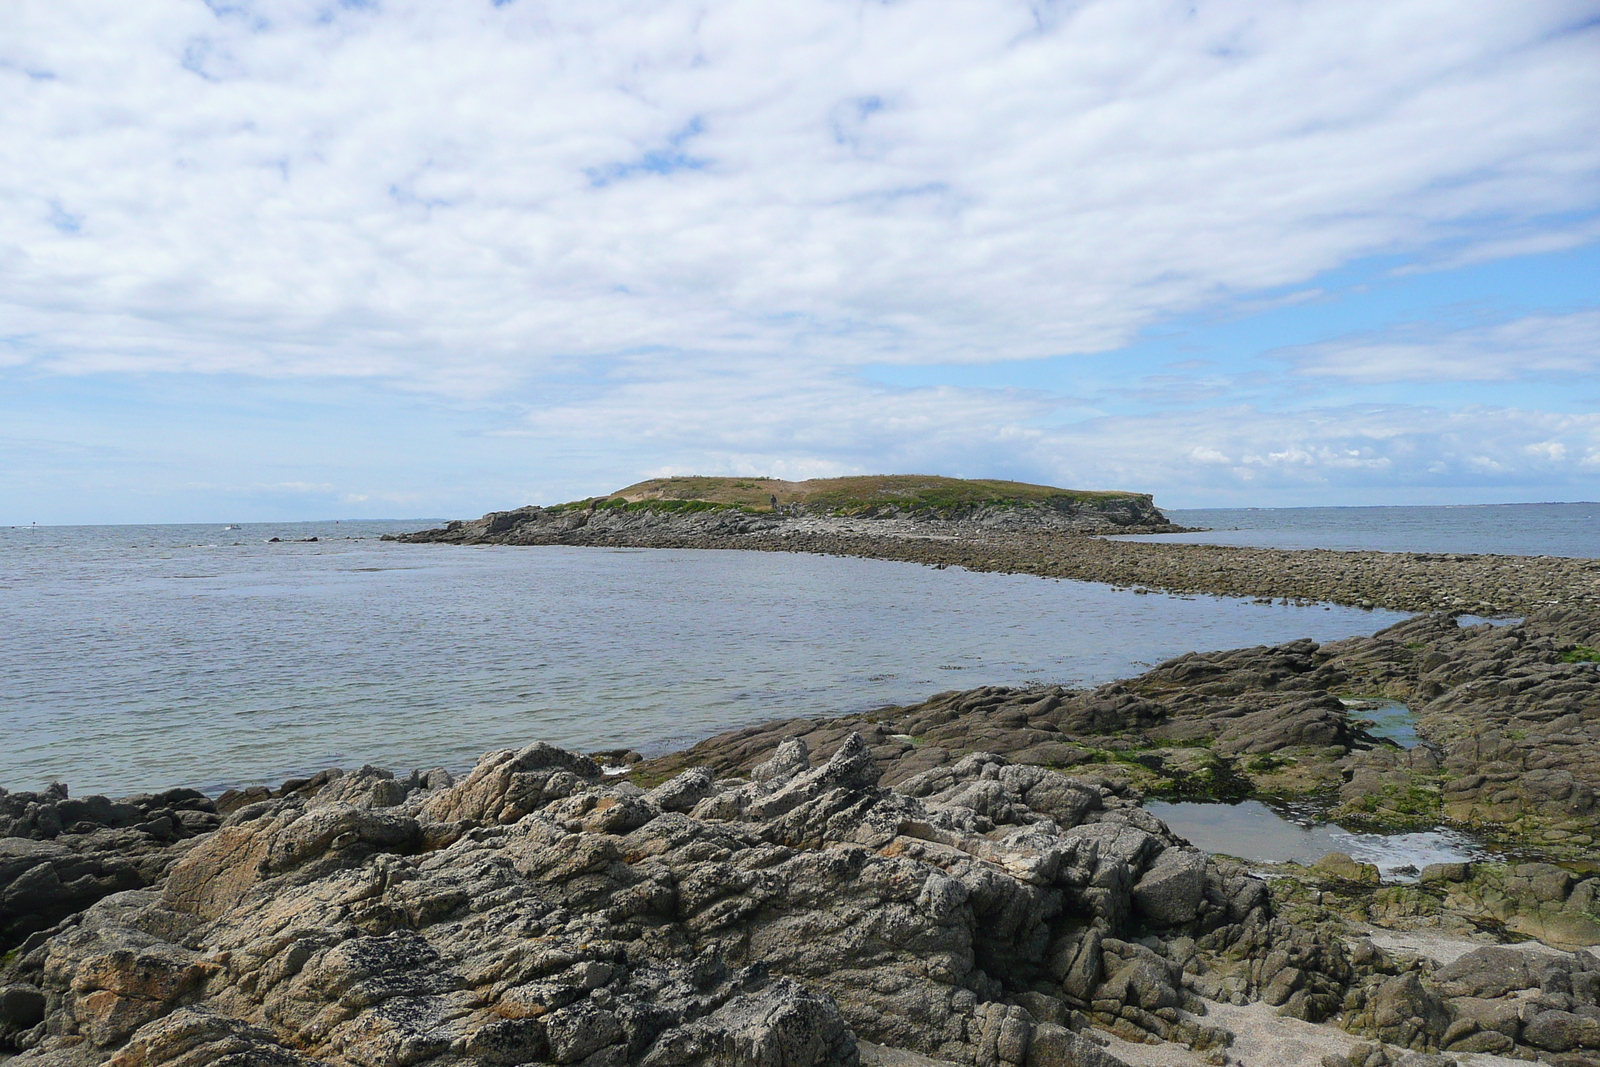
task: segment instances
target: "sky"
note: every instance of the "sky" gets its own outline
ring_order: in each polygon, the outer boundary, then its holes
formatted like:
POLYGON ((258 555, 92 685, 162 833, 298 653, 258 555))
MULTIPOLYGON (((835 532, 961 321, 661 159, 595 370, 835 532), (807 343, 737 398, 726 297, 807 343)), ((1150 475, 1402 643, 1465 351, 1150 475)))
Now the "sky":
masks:
POLYGON ((444 517, 585 497, 660 474, 820 476, 912 472, 1151 492, 1167 508, 1600 500, 1600 0, 805 0, 454 0, 450 4, 379 0, 15 0, 0 7, 0 524, 444 517))

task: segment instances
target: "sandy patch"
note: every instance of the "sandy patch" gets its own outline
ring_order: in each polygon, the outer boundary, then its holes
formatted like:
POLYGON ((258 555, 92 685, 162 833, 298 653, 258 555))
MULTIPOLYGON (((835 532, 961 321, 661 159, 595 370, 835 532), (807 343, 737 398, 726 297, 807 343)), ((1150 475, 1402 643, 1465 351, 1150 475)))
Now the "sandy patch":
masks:
POLYGON ((1472 950, 1492 945, 1537 955, 1569 956, 1571 954, 1536 941, 1505 944, 1476 941, 1443 933, 1425 930, 1400 931, 1376 928, 1363 933, 1375 945, 1391 953, 1424 957, 1442 964, 1450 964, 1472 950))
MULTIPOLYGON (((1240 1067, 1320 1067, 1324 1055, 1345 1053, 1353 1045, 1371 1040, 1346 1033, 1331 1024, 1315 1024, 1279 1016, 1276 1008, 1259 1002, 1243 1006, 1207 1002, 1209 1023, 1233 1031, 1236 1040, 1227 1052, 1240 1067)), ((1096 1037, 1107 1039, 1106 1050, 1133 1067, 1206 1067, 1206 1056, 1173 1044, 1136 1044, 1096 1031, 1096 1037)), ((1448 1054, 1464 1067, 1526 1067, 1526 1061, 1488 1054, 1448 1054)))

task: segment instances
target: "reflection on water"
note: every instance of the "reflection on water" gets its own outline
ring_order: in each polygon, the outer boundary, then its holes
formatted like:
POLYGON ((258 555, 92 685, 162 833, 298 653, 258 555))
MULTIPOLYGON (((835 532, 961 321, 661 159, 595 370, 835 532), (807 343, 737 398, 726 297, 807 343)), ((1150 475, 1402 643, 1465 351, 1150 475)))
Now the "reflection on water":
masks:
POLYGON ((1386 881, 1412 881, 1423 866, 1433 863, 1469 861, 1486 855, 1474 838, 1456 831, 1442 830, 1396 834, 1356 833, 1331 824, 1292 821, 1261 802, 1249 800, 1233 804, 1221 803, 1148 801, 1145 807, 1177 833, 1205 851, 1233 856, 1250 862, 1311 864, 1330 852, 1343 852, 1362 862, 1375 864, 1386 881))
POLYGON ((1362 700, 1344 700, 1352 725, 1362 724, 1362 729, 1371 736, 1391 740, 1404 749, 1412 749, 1419 743, 1414 714, 1409 707, 1398 702, 1383 700, 1366 701, 1362 700))

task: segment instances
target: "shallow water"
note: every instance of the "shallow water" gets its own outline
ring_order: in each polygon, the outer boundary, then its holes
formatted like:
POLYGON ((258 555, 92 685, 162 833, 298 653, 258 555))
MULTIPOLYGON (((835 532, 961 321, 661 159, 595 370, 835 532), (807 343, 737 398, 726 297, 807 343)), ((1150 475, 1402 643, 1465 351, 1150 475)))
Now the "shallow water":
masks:
POLYGON ((1437 553, 1485 553, 1600 558, 1600 502, 1535 504, 1229 509, 1164 509, 1174 524, 1206 528, 1204 533, 1141 536, 1117 539, 1259 547, 1437 553))
POLYGON ((1351 721, 1366 720, 1373 724, 1365 727, 1366 732, 1374 737, 1392 740, 1403 749, 1413 749, 1419 742, 1414 714, 1410 708, 1398 702, 1385 700, 1378 703, 1378 707, 1372 708, 1362 706, 1348 707, 1348 715, 1351 721))
POLYGON ((1404 617, 1396 613, 1262 605, 1228 598, 1141 596, 1100 585, 847 558, 760 552, 406 545, 376 541, 371 535, 423 524, 392 523, 0 529, 0 721, 9 743, 0 752, 0 783, 15 790, 63 779, 78 793, 274 781, 331 765, 465 768, 484 750, 540 739, 586 750, 624 746, 661 752, 733 727, 784 717, 836 715, 986 684, 1094 684, 1130 675, 1182 652, 1369 633, 1404 617), (325 538, 317 543, 264 543, 271 536, 325 538))
POLYGON ((1482 858, 1486 853, 1473 837, 1456 831, 1444 830, 1384 835, 1349 831, 1332 824, 1293 820, 1258 801, 1249 800, 1235 803, 1174 802, 1148 801, 1147 809, 1200 849, 1258 863, 1296 862, 1308 866, 1330 852, 1343 852, 1358 860, 1376 865, 1385 881, 1410 881, 1429 863, 1466 861, 1482 858))

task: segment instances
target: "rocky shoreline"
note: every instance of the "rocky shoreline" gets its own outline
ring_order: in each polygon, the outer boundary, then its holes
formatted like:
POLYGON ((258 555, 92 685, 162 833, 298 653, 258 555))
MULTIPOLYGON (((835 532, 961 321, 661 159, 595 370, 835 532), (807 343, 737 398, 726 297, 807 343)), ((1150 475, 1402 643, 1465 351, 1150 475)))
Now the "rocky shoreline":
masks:
POLYGON ((911 562, 927 565, 1090 581, 1177 594, 1207 594, 1384 607, 1400 611, 1522 615, 1557 606, 1600 606, 1600 560, 1558 557, 1256 549, 1222 546, 1112 541, 1096 534, 1174 531, 1158 513, 1129 513, 1120 524, 1093 515, 1072 528, 1031 525, 1026 512, 997 508, 962 520, 902 515, 852 516, 761 514, 731 509, 690 512, 526 508, 385 539, 404 542, 467 545, 561 545, 805 552, 911 562))
POLYGON ((112 801, 53 792, 0 794, 0 1041, 19 1052, 13 1067, 260 1065, 722 1064, 1066 1067, 1129 1064, 1423 1064, 1543 1061, 1565 1067, 1600 1066, 1600 887, 1593 846, 1600 833, 1599 613, 1567 607, 1537 611, 1517 625, 1461 627, 1451 615, 1419 616, 1370 637, 1181 656, 1139 677, 1092 690, 981 688, 849 718, 792 720, 725 734, 672 757, 582 756, 541 745, 487 754, 462 782, 441 770, 401 777, 370 767, 207 798, 189 789, 112 801), (1250 865, 1197 851, 1143 807, 1143 797, 1244 797, 1320 801, 1331 815, 1376 827, 1458 826, 1518 852, 1487 863, 1437 865, 1409 884, 1380 884, 1376 869, 1335 854, 1310 867, 1250 865), (1359 710, 1374 696, 1408 701, 1423 742, 1406 750, 1369 733, 1359 710), (1409 936, 1460 946, 1444 954, 1406 947, 1409 936), (1289 1019, 1311 1036, 1286 1046, 1289 1019))

